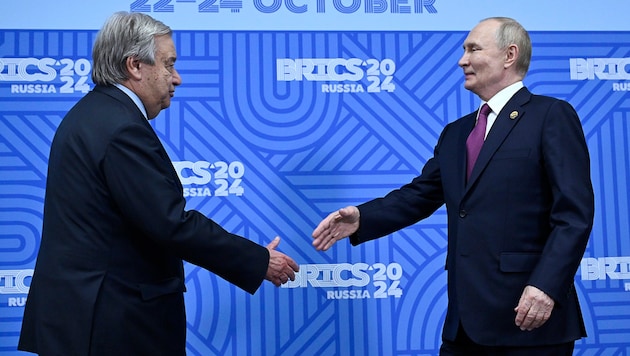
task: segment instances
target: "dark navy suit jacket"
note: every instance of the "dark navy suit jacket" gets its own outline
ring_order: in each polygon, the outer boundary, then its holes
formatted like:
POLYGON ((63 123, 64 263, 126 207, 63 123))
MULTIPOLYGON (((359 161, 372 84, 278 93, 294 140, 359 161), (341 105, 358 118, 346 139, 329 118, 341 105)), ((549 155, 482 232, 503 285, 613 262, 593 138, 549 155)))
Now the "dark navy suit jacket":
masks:
POLYGON ((211 220, 196 211, 186 211, 181 184, 169 158, 155 132, 130 98, 116 87, 96 87, 73 107, 59 125, 51 147, 44 210, 43 235, 25 310, 18 349, 49 355, 184 355, 186 326, 183 294, 185 290, 183 264, 185 260, 207 269, 248 292, 254 293, 263 281, 268 266, 269 254, 266 248, 246 239, 227 232, 211 220))
POLYGON ((350 238, 354 245, 389 234, 429 216, 445 203, 448 219, 448 247, 446 265, 448 272, 448 309, 442 337, 453 341, 460 322, 472 340, 484 345, 541 345, 568 342, 586 336, 582 317, 573 281, 591 231, 594 212, 594 200, 590 174, 589 155, 580 121, 575 111, 567 102, 533 94, 523 87, 509 101, 498 116, 486 139, 469 181, 465 177, 466 155, 465 140, 475 124, 476 113, 472 113, 446 126, 439 139, 432 158, 428 160, 420 175, 411 182, 385 196, 360 205, 360 230, 350 238), (552 297, 556 304, 549 320, 541 327, 532 331, 522 331, 514 324, 515 309, 525 285, 533 285, 552 297))

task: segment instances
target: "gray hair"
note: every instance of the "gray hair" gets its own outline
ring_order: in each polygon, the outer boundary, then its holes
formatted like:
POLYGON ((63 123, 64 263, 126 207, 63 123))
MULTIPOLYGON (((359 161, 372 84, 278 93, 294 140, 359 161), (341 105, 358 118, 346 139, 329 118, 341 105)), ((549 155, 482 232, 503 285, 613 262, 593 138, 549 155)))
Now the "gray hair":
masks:
POLYGON ((126 66, 127 57, 136 57, 140 62, 155 65, 155 54, 156 50, 155 37, 165 35, 172 36, 172 30, 168 26, 146 14, 138 13, 116 12, 106 21, 96 38, 92 53, 93 60, 92 81, 98 85, 111 85, 125 81, 128 77, 126 66))
POLYGON ((510 45, 515 44, 519 50, 519 55, 516 64, 517 71, 524 77, 528 71, 532 54, 532 44, 528 33, 521 24, 512 18, 504 17, 493 17, 483 20, 495 20, 499 22, 500 26, 497 31, 496 35, 497 45, 499 49, 503 50, 507 49, 510 45))

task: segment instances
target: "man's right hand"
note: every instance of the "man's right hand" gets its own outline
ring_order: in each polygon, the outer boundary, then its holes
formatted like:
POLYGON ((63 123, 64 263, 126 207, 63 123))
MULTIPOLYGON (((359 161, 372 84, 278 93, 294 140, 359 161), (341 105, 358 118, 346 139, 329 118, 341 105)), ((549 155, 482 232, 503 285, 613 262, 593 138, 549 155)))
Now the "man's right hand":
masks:
POLYGON ((266 248, 269 250, 270 257, 269 260, 268 269, 265 278, 271 282, 277 287, 285 283, 289 280, 295 280, 295 272, 299 272, 299 266, 293 259, 275 249, 280 244, 280 237, 276 236, 272 242, 268 244, 266 248))
POLYGON ((326 251, 335 243, 340 240, 349 236, 357 231, 359 227, 360 212, 356 206, 349 206, 338 210, 330 214, 323 220, 319 224, 312 234, 314 241, 312 243, 316 250, 320 250, 326 251))

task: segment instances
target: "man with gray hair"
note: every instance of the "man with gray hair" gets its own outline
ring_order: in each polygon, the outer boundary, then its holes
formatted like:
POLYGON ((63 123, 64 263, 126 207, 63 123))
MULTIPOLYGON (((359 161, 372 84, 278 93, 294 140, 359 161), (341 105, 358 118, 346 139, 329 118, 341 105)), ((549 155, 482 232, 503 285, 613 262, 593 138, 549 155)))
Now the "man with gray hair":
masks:
POLYGON ((185 290, 183 260, 205 268, 253 295, 265 278, 277 286, 294 279, 298 266, 292 259, 275 249, 279 243, 278 236, 265 247, 227 231, 197 211, 186 211, 181 183, 164 148, 148 121, 168 107, 181 78, 175 67, 176 53, 170 28, 145 14, 119 12, 110 17, 97 36, 93 50, 93 82, 97 85, 69 111, 57 129, 50 152, 45 200, 42 240, 26 305, 18 349, 45 355, 185 355, 186 325, 183 294, 185 290))

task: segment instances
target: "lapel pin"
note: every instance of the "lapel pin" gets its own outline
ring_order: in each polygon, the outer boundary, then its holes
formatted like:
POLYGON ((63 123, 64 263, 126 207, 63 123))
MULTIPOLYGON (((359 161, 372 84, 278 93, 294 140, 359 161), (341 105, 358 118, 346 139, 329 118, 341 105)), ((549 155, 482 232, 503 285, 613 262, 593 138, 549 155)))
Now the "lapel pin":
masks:
POLYGON ((513 119, 514 121, 515 117, 516 119, 519 113, 517 111, 513 111, 509 114, 511 115, 509 116, 512 121, 513 119))

